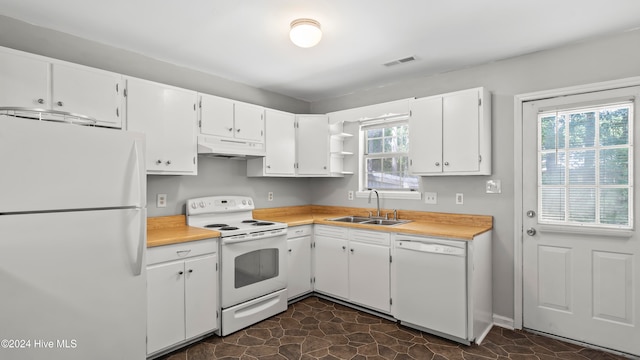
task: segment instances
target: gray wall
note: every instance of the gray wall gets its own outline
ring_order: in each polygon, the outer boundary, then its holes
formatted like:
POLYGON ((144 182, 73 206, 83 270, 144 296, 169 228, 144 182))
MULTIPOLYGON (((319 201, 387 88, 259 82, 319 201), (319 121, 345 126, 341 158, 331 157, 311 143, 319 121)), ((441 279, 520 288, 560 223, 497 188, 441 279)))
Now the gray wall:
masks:
MULTIPOLYGON (((493 167, 491 176, 451 177, 422 177, 421 191, 438 192, 438 205, 428 205, 416 200, 382 200, 381 207, 459 213, 484 214, 494 216, 493 249, 493 283, 494 313, 509 318, 514 317, 514 277, 513 272, 514 244, 514 141, 514 95, 531 92, 629 77, 640 75, 640 30, 556 49, 505 60, 463 70, 415 79, 311 104, 312 113, 322 113, 411 97, 419 97, 481 86, 488 88, 492 93, 492 155, 493 167), (500 179, 502 183, 502 194, 486 194, 483 189, 487 179, 500 179), (455 193, 464 193, 464 205, 455 205, 455 193)), ((354 175, 330 182, 322 179, 311 180, 314 191, 312 201, 316 204, 355 206, 367 206, 366 199, 347 200, 347 190, 358 190, 358 176, 354 175)), ((358 152, 357 141, 352 138, 345 143, 346 151, 358 152)), ((347 159, 346 169, 357 170, 357 159, 347 159)), ((357 133, 357 124, 348 124, 345 132, 357 133)))
MULTIPOLYGON (((517 94, 640 75, 640 31, 635 31, 458 71, 414 79, 311 104, 274 93, 264 91, 196 71, 176 66, 130 52, 41 28, 0 16, 0 45, 125 74, 296 113, 323 113, 415 96, 419 97, 481 86, 488 88, 492 92, 493 124, 493 175, 470 177, 426 177, 421 180, 421 191, 438 191, 438 205, 429 205, 413 200, 382 200, 382 207, 462 213, 486 214, 494 216, 493 270, 494 313, 509 318, 513 318, 513 222, 514 184, 513 163, 513 96, 517 94), (502 179, 502 194, 484 194, 484 184, 487 179, 502 179), (455 205, 454 195, 457 191, 465 194, 465 205, 455 205)), ((357 175, 336 179, 308 179, 246 178, 245 161, 199 157, 199 176, 148 176, 149 216, 160 216, 184 213, 184 203, 187 198, 207 195, 232 194, 253 196, 259 208, 309 204, 367 206, 366 199, 347 200, 347 190, 358 190, 357 175), (168 208, 155 208, 155 198, 158 193, 168 194, 168 208), (274 202, 266 201, 268 191, 274 191, 274 202)), ((357 153, 357 136, 345 142, 346 149, 357 153)), ((357 156, 346 159, 346 168, 357 169, 357 156)), ((357 125, 351 124, 346 127, 347 132, 357 133, 357 125)))

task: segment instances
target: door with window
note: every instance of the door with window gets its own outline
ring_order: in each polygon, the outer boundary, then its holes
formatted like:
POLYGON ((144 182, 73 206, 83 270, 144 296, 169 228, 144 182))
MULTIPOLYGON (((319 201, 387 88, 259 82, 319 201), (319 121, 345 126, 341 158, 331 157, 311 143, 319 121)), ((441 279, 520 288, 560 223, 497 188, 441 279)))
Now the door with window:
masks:
POLYGON ((626 88, 523 103, 523 327, 530 329, 640 356, 640 243, 634 205, 638 200, 634 186, 634 160, 640 157, 633 144, 638 137, 639 88, 626 88))

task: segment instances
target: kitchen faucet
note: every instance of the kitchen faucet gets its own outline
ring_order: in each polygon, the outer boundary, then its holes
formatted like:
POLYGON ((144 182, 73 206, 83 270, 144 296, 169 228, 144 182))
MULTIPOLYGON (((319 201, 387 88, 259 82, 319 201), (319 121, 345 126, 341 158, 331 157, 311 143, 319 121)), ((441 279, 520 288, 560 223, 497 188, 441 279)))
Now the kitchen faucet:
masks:
POLYGON ((381 217, 380 212, 380 207, 379 194, 377 190, 375 189, 371 189, 369 193, 368 199, 368 203, 371 203, 372 192, 376 194, 377 204, 377 217, 379 218, 381 217))

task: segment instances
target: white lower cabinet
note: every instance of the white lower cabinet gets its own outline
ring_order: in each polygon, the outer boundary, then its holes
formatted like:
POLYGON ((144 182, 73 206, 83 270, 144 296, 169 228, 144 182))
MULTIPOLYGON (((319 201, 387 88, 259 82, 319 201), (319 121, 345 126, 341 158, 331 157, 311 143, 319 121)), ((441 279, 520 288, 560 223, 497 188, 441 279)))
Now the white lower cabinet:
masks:
POLYGON ((195 337, 212 332, 218 328, 218 268, 217 239, 208 239, 193 242, 150 248, 148 252, 147 283, 147 354, 152 354, 171 349, 195 337))
POLYGON ((312 267, 311 240, 312 231, 310 225, 292 227, 288 229, 287 243, 288 249, 288 283, 287 288, 288 292, 287 296, 289 300, 311 292, 312 288, 311 283, 312 276, 311 271, 312 267))
POLYGON ((317 225, 315 231, 315 291, 346 300, 381 312, 390 313, 390 234, 383 232, 367 231, 331 226, 317 225))

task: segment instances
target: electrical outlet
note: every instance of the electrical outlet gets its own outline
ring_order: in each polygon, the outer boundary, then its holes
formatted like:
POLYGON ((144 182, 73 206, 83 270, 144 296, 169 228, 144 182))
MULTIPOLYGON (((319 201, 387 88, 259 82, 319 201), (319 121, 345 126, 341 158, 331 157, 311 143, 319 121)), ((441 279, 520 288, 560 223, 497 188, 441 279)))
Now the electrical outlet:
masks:
POLYGON ((274 196, 273 192, 268 192, 268 201, 273 201, 274 197, 274 196))
POLYGON ((456 204, 460 205, 464 203, 463 194, 464 193, 456 193, 456 204))
POLYGON ((167 194, 157 194, 157 201, 156 206, 159 208, 165 208, 167 204, 167 194))
POLYGON ((354 192, 352 191, 348 191, 348 200, 354 200, 354 192))
POLYGON ((437 204, 437 193, 435 192, 425 192, 424 195, 424 200, 425 204, 437 204))

